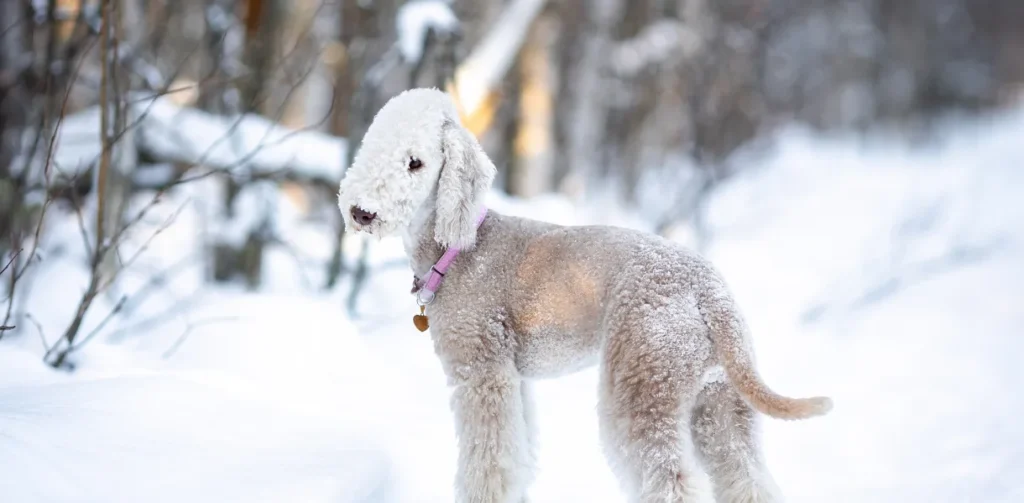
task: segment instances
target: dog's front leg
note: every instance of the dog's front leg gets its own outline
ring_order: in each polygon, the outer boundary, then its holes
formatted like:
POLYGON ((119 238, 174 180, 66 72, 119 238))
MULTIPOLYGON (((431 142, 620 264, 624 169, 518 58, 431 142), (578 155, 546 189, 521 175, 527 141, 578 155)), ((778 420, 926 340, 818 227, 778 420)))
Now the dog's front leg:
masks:
POLYGON ((520 503, 525 500, 526 489, 532 476, 532 461, 529 449, 529 434, 524 413, 523 384, 513 364, 490 365, 485 369, 474 369, 472 376, 458 382, 453 390, 452 403, 459 445, 459 457, 455 488, 458 503, 520 503))

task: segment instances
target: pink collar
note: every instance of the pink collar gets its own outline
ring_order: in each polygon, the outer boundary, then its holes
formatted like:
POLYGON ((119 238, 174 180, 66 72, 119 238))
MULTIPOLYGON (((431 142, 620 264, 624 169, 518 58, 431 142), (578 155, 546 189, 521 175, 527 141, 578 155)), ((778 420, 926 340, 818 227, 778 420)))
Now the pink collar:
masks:
MULTIPOLYGON (((422 281, 417 277, 414 276, 414 282, 413 293, 416 293, 417 304, 424 306, 432 302, 445 274, 452 264, 460 252, 460 248, 452 247, 447 249, 434 265, 432 266, 426 281, 422 281)), ((478 217, 476 224, 477 229, 482 224, 488 212, 485 206, 478 217)))

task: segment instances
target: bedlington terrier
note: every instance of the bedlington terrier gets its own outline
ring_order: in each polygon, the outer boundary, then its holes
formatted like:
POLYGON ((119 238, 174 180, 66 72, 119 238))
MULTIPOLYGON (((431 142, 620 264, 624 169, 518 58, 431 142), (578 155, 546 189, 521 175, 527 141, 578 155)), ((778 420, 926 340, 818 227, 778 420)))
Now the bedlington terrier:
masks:
POLYGON ((455 489, 457 500, 464 503, 519 503, 525 501, 535 468, 536 440, 529 381, 561 376, 595 364, 599 366, 599 427, 605 456, 630 502, 691 503, 701 500, 693 478, 704 468, 718 503, 763 503, 783 500, 765 464, 759 438, 758 412, 781 419, 799 419, 825 414, 833 407, 829 397, 790 399, 771 390, 758 375, 747 327, 722 277, 704 258, 655 235, 612 226, 564 226, 505 215, 485 208, 483 201, 495 175, 495 167, 473 135, 461 125, 455 104, 447 93, 434 89, 410 89, 392 98, 377 113, 339 187, 338 203, 347 227, 377 237, 400 234, 414 274, 413 287, 421 313, 414 316, 418 329, 428 330, 452 391, 451 403, 459 445, 455 489))

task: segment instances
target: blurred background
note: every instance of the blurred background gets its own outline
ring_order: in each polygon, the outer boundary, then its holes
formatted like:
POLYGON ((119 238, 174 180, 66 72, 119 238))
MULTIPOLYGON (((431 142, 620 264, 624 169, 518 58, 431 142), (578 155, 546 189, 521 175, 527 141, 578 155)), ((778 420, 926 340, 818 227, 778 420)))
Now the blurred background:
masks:
MULTIPOLYGON (((136 501, 135 497, 227 501, 275 482, 286 502, 313 485, 308 501, 449 501, 455 453, 443 379, 427 338, 413 331, 409 273, 399 243, 346 234, 336 203, 337 186, 375 113, 391 96, 413 87, 443 87, 457 98, 465 122, 500 170, 488 202, 500 211, 567 224, 600 223, 640 228, 697 249, 719 264, 746 309, 767 380, 786 394, 832 394, 838 410, 820 421, 768 426, 764 438, 779 481, 793 501, 1021 501, 1024 434, 1011 418, 1023 411, 1020 328, 1024 320, 1024 202, 1024 1, 1008 0, 4 0, 0 13, 0 389, 0 487, 29 501, 136 501), (262 412, 234 407, 216 392, 255 401, 262 412), (236 470, 237 478, 204 479, 207 465, 236 470), (161 493, 158 474, 177 474, 176 492, 161 493), (273 461, 287 455, 306 468, 292 472, 273 461), (381 442, 350 459, 351 447, 366 439, 381 442), (134 457, 105 455, 129 443, 134 457), (236 420, 253 426, 252 438, 235 429, 236 420), (140 442, 165 455, 145 457, 140 442), (299 480, 314 471, 322 486, 299 480), (338 469, 355 458, 364 469, 338 469), (55 463, 78 476, 53 474, 55 463), (197 464, 197 450, 214 458, 197 464)), ((622 501, 596 443, 591 370, 539 387, 544 445, 536 501, 622 501)))

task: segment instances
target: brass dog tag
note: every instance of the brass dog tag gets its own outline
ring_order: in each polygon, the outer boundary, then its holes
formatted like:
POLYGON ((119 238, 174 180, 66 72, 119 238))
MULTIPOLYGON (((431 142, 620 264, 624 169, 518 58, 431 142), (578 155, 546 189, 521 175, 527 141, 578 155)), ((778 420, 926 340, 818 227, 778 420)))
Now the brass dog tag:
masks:
POLYGON ((414 325, 418 330, 422 332, 426 331, 429 327, 428 317, 424 314, 425 310, 425 306, 420 306, 420 314, 414 315, 413 320, 414 325))

